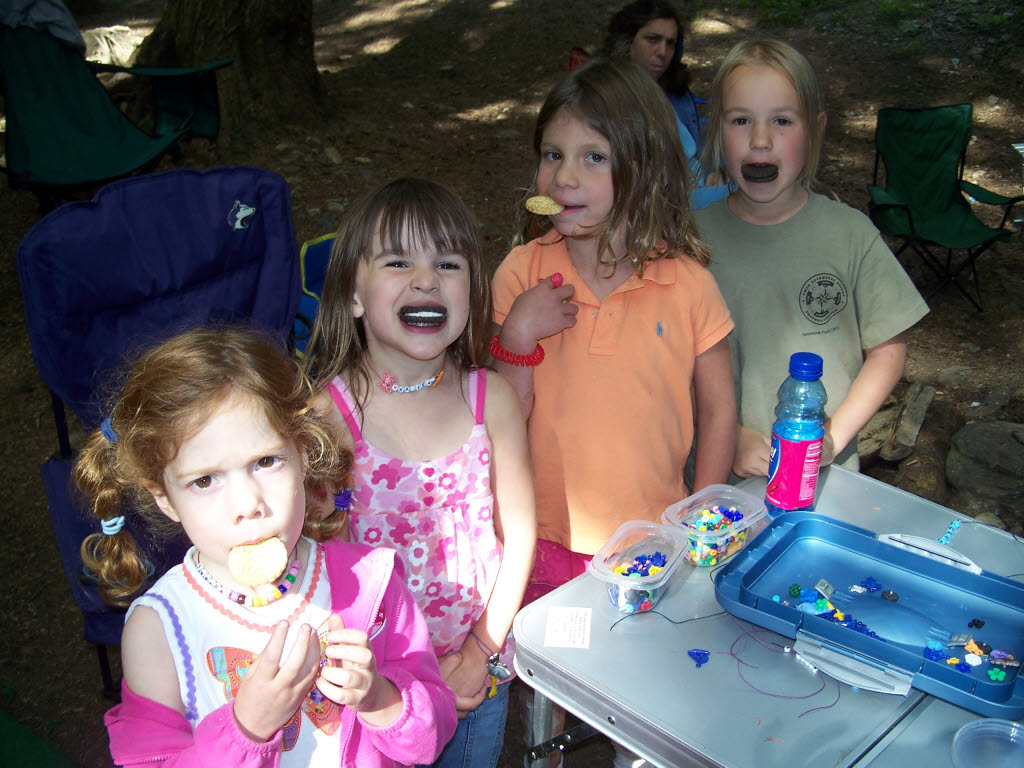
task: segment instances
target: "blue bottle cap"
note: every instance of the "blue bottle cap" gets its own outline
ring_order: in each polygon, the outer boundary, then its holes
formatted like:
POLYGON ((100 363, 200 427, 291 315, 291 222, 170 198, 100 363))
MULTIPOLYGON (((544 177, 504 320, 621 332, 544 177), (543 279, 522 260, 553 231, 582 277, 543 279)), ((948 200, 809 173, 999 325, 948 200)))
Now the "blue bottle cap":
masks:
POLYGON ((808 381, 820 378, 823 372, 823 361, 821 357, 815 353, 805 352, 798 352, 791 355, 789 365, 789 374, 795 378, 808 381))

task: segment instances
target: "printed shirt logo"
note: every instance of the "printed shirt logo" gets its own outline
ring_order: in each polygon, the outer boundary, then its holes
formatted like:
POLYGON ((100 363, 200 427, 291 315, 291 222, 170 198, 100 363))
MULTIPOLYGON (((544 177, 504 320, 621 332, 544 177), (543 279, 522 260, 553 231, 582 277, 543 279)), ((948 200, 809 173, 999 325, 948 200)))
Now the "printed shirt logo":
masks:
MULTIPOLYGON (((341 725, 341 706, 328 699, 314 685, 306 695, 300 707, 283 727, 283 751, 291 751, 297 742, 302 723, 303 712, 316 728, 328 735, 333 735, 341 725)), ((257 653, 238 648, 218 646, 210 649, 206 655, 207 666, 211 675, 223 685, 223 692, 226 701, 234 700, 243 679, 257 658, 257 653)))
POLYGON ((227 220, 233 229, 237 230, 246 228, 249 222, 249 218, 256 212, 255 208, 242 203, 236 200, 228 215, 227 220))
POLYGON ((807 280, 802 287, 800 293, 800 309, 808 320, 817 325, 823 325, 827 323, 847 306, 848 300, 848 292, 845 286, 837 276, 827 273, 819 273, 807 280))

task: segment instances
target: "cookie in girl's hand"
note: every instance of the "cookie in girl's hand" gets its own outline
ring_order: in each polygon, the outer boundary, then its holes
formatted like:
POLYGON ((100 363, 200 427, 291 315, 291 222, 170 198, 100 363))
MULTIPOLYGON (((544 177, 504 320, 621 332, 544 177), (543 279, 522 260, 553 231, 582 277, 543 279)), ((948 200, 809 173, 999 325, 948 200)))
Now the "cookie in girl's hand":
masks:
POLYGON ((233 547, 228 556, 228 567, 234 579, 240 583, 250 586, 258 586, 271 583, 283 573, 288 564, 288 552, 283 542, 278 537, 272 537, 257 543, 233 547))
POLYGON ((551 198, 546 196, 534 196, 527 199, 525 203, 526 209, 532 213, 546 216, 555 215, 565 210, 563 206, 551 198))

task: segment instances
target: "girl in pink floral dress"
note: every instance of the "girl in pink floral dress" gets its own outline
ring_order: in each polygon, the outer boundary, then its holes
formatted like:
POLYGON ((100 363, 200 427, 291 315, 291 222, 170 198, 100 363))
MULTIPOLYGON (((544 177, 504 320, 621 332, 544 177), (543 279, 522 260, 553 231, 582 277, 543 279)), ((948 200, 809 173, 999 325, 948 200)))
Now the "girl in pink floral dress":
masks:
POLYGON ((500 375, 483 370, 491 311, 489 279, 472 213, 454 193, 436 182, 402 178, 384 185, 352 206, 335 239, 317 318, 305 359, 323 395, 318 407, 343 435, 355 456, 349 532, 350 540, 397 549, 404 561, 407 583, 424 615, 444 678, 454 691, 461 718, 455 735, 434 766, 496 766, 503 742, 513 647, 510 632, 532 565, 536 535, 533 489, 523 417, 516 392, 500 375))

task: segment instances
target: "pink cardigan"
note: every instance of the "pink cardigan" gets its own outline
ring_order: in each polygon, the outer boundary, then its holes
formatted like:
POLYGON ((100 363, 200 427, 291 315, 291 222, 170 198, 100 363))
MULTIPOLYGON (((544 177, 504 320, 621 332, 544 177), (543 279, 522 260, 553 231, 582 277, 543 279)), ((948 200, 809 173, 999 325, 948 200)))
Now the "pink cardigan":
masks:
MULTIPOLYGON (((398 687, 404 704, 399 719, 389 727, 377 728, 362 721, 352 709, 342 710, 341 765, 376 767, 433 763, 454 733, 457 723, 454 694, 442 679, 423 618, 404 583, 401 565, 393 550, 335 541, 324 544, 328 577, 332 588, 332 609, 343 617, 345 626, 369 629, 381 604, 389 618, 386 629, 371 641, 379 672, 398 687)), ((193 729, 181 713, 134 693, 122 682, 122 701, 105 715, 114 763, 123 766, 208 766, 218 768, 229 765, 245 768, 276 768, 281 760, 282 731, 265 743, 252 741, 239 730, 230 701, 210 714, 193 729)))

